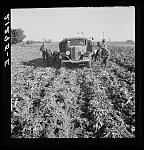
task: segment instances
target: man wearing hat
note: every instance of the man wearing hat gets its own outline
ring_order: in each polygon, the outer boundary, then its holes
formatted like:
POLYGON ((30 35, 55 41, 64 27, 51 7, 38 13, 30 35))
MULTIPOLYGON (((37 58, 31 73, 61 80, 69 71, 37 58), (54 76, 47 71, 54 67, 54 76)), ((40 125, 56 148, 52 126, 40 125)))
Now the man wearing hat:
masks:
POLYGON ((106 39, 102 39, 102 47, 106 48, 107 50, 106 39))
POLYGON ((102 40, 101 51, 101 56, 102 60, 101 64, 103 65, 104 63, 105 68, 107 66, 107 62, 109 57, 110 57, 110 52, 107 48, 107 45, 105 44, 106 40, 104 39, 102 40))
POLYGON ((101 46, 100 42, 97 42, 97 50, 95 54, 95 58, 94 56, 95 62, 96 60, 100 61, 100 51, 102 46, 101 46))
POLYGON ((46 49, 44 45, 44 43, 43 41, 41 48, 40 46, 40 50, 42 53, 42 57, 45 62, 46 60, 46 49))

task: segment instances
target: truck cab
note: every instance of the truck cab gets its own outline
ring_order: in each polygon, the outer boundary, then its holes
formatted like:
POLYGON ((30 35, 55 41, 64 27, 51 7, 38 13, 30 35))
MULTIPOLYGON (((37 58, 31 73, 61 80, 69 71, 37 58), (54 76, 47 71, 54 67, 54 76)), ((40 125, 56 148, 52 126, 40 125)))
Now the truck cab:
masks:
POLYGON ((64 67, 66 63, 77 63, 79 65, 84 65, 84 63, 87 67, 91 67, 91 61, 92 45, 92 41, 87 38, 83 37, 74 37, 70 38, 66 38, 62 40, 59 44, 60 54, 61 63, 64 67))

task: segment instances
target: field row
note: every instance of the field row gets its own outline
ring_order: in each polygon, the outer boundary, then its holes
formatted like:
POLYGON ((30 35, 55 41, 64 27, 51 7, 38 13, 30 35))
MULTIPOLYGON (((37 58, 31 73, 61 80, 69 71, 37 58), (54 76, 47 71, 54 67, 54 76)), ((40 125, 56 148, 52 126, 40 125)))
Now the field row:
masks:
POLYGON ((118 65, 123 67, 132 72, 133 70, 135 73, 135 48, 133 47, 124 47, 112 46, 108 46, 109 51, 110 49, 111 55, 110 60, 118 64, 118 65))
POLYGON ((105 138, 112 137, 110 138, 123 137, 135 137, 134 131, 135 123, 135 104, 134 89, 133 85, 128 85, 124 82, 120 80, 113 74, 109 74, 109 71, 104 71, 96 66, 94 70, 85 68, 84 70, 80 69, 74 70, 61 68, 60 70, 49 68, 40 68, 34 69, 29 67, 23 72, 19 73, 13 78, 12 85, 12 137, 37 138, 51 138, 49 137, 58 138, 56 137, 69 138, 79 137, 88 138, 92 137, 95 138, 105 138))

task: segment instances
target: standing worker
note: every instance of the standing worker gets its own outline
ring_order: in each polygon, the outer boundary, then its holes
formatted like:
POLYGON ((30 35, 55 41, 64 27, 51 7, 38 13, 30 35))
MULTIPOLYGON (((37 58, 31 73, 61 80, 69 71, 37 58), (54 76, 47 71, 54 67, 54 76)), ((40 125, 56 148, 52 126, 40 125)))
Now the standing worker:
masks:
POLYGON ((106 39, 102 39, 102 46, 101 50, 102 48, 101 52, 101 56, 102 60, 101 64, 103 65, 104 64, 106 68, 107 64, 107 62, 110 57, 110 52, 107 48, 106 39))
POLYGON ((102 46, 101 46, 100 42, 97 42, 97 49, 95 55, 95 62, 96 60, 100 61, 100 51, 102 46))
POLYGON ((46 60, 46 49, 44 45, 44 43, 43 41, 41 48, 40 46, 40 50, 42 53, 42 57, 45 62, 46 60))
POLYGON ((102 47, 106 48, 107 50, 106 39, 102 39, 102 47))
POLYGON ((92 61, 93 59, 95 63, 96 62, 96 58, 95 57, 97 50, 93 45, 92 54, 92 61))
POLYGON ((105 64, 103 65, 106 67, 107 66, 107 62, 110 56, 110 52, 107 48, 103 47, 101 47, 101 56, 102 60, 101 65, 105 64))
POLYGON ((52 46, 49 48, 45 48, 46 52, 45 50, 46 60, 47 62, 50 66, 53 62, 53 53, 52 46))

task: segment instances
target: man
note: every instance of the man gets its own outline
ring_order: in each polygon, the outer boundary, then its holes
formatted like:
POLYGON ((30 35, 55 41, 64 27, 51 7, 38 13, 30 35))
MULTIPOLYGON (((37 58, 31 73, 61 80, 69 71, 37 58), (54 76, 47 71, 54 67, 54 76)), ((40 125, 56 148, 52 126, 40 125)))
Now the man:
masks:
POLYGON ((106 67, 107 66, 107 62, 109 57, 110 57, 110 52, 107 48, 103 47, 101 47, 101 56, 102 60, 101 65, 105 64, 103 65, 106 67))
POLYGON ((59 62, 59 58, 60 52, 56 51, 53 51, 53 61, 55 62, 59 62))
POLYGON ((102 47, 106 48, 107 50, 106 39, 102 39, 102 47))
POLYGON ((95 58, 96 52, 98 50, 94 49, 91 56, 93 58, 91 59, 95 61, 93 62, 96 62, 95 58))
POLYGON ((108 58, 110 58, 110 52, 107 48, 106 41, 106 39, 102 39, 102 46, 101 50, 102 48, 101 52, 101 56, 102 60, 101 64, 103 65, 103 63, 106 68, 107 64, 108 58))
POLYGON ((97 49, 95 55, 95 62, 96 60, 100 61, 100 51, 102 46, 101 46, 100 42, 97 42, 97 49))
MULTIPOLYGON (((93 45, 92 60, 94 60, 94 62, 96 62, 98 54, 99 48, 100 47, 96 46, 93 45)), ((97 41, 97 43, 98 43, 98 42, 97 41)))
POLYGON ((52 48, 46 48, 46 53, 45 51, 46 59, 49 65, 51 65, 53 62, 53 53, 52 48))
POLYGON ((46 49, 44 45, 44 44, 43 42, 41 48, 40 46, 40 50, 42 53, 42 57, 45 62, 46 60, 46 49))

